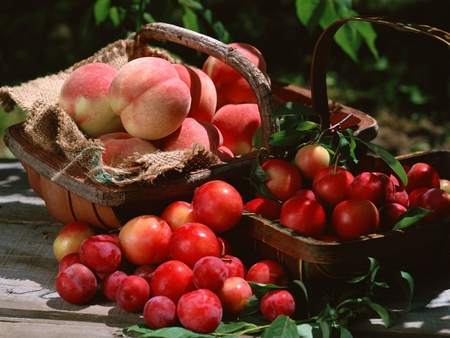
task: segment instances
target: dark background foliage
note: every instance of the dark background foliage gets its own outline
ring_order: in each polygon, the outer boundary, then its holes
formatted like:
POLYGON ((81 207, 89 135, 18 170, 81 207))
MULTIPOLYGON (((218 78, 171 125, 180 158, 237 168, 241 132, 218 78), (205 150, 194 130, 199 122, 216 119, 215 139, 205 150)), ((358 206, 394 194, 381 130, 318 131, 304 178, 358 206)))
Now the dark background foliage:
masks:
MULTIPOLYGON (((450 89, 450 51, 443 43, 416 34, 402 33, 386 27, 374 26, 378 36, 376 43, 380 56, 378 62, 364 46, 359 52, 359 64, 352 61, 338 46, 334 46, 328 65, 329 97, 357 108, 374 116, 382 123, 387 119, 389 128, 399 122, 398 128, 425 130, 426 138, 419 138, 408 144, 406 151, 421 148, 446 146, 449 133, 446 126, 450 116, 448 101, 450 89)), ((117 28, 109 20, 97 26, 93 16, 93 0, 43 0, 37 1, 17 0, 0 2, 0 85, 13 85, 62 70, 94 53, 109 43, 125 37, 136 29, 136 22, 131 15, 117 28)), ((259 48, 265 57, 271 77, 303 86, 309 87, 311 55, 320 30, 309 33, 296 16, 294 0, 263 1, 259 0, 206 0, 201 3, 211 11, 214 20, 221 22, 230 34, 229 42, 247 42, 259 48)), ((388 0, 370 1, 354 0, 352 6, 358 14, 389 16, 450 31, 450 0, 388 0)), ((148 10, 155 20, 166 21, 182 25, 180 9, 176 0, 152 0, 148 10)), ((179 54, 189 63, 200 65, 204 57, 193 52, 175 48, 175 52, 179 54)), ((126 7, 128 0, 116 0, 117 5, 126 7)), ((388 144, 393 153, 405 151, 388 144)), ((398 133, 383 136, 388 140, 398 133)))

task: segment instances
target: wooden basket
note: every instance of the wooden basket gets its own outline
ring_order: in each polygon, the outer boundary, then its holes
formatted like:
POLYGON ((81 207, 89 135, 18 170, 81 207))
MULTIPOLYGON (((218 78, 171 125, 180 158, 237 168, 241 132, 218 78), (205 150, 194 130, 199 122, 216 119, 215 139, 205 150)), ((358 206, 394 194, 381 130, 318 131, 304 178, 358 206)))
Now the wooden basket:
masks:
MULTIPOLYGON (((326 242, 303 236, 279 224, 267 220, 256 215, 242 217, 243 218, 233 231, 227 238, 238 248, 242 248, 243 252, 238 252, 239 257, 245 257, 250 265, 254 260, 267 259, 273 259, 283 264, 291 274, 293 278, 317 282, 342 281, 355 277, 363 275, 368 271, 369 263, 368 257, 374 258, 378 261, 385 271, 400 270, 421 272, 427 269, 432 269, 450 260, 450 223, 448 219, 401 230, 393 231, 383 234, 373 234, 355 239, 338 242, 326 242)), ((402 164, 411 165, 418 162, 425 162, 437 169, 440 177, 450 179, 450 151, 436 150, 434 151, 410 154, 397 157, 402 164)))
MULTIPOLYGON (((249 259, 251 265, 251 260, 273 259, 283 264, 294 278, 319 283, 334 283, 363 275, 368 272, 369 262, 368 257, 375 258, 386 272, 400 270, 422 272, 435 268, 443 263, 448 264, 450 257, 450 219, 440 221, 382 234, 376 234, 339 242, 325 242, 302 236, 285 227, 257 216, 244 216, 240 223, 233 230, 238 234, 232 234, 229 240, 233 243, 238 238, 237 248, 243 248, 238 254, 249 259)), ((326 97, 325 74, 323 65, 326 61, 333 35, 343 24, 351 20, 364 21, 387 25, 402 30, 429 35, 450 45, 450 34, 425 25, 410 25, 384 18, 363 18, 357 17, 337 21, 328 27, 317 42, 313 59, 312 71, 315 71, 314 83, 312 83, 313 94, 326 97)), ((450 151, 435 150, 427 152, 413 153, 398 157, 399 162, 409 166, 418 162, 425 162, 436 168, 441 178, 450 179, 450 151)), ((325 108, 323 101, 317 102, 323 105, 314 107, 323 112, 325 108)))
MULTIPOLYGON (((23 123, 8 128, 4 136, 5 143, 11 151, 22 163, 27 172, 32 189, 44 200, 49 214, 56 220, 62 223, 78 220, 85 221, 100 228, 109 229, 116 229, 135 216, 143 214, 158 214, 172 201, 182 199, 189 200, 195 188, 209 180, 222 179, 234 185, 239 189, 247 185, 246 179, 256 152, 249 153, 212 167, 183 175, 169 175, 150 183, 131 184, 127 186, 106 185, 90 180, 85 169, 76 165, 72 165, 61 171, 68 160, 62 155, 51 153, 36 146, 24 130, 23 123)), ((321 98, 308 90, 287 84, 275 82, 270 86, 261 72, 237 50, 212 38, 170 24, 156 23, 147 25, 136 34, 133 47, 128 51, 130 60, 139 56, 140 52, 151 39, 171 41, 213 56, 231 66, 245 77, 252 87, 256 97, 261 116, 262 126, 262 145, 270 150, 269 138, 272 133, 278 130, 277 120, 270 118, 274 108, 273 98, 275 94, 280 100, 302 103, 306 105, 321 105, 316 102, 325 100, 327 107, 323 117, 324 125, 329 126, 331 122, 337 122, 351 114, 351 119, 346 121, 344 127, 351 127, 362 139, 371 140, 377 135, 378 125, 372 117, 355 109, 341 105, 330 114, 331 107, 339 106, 325 97, 321 98)))

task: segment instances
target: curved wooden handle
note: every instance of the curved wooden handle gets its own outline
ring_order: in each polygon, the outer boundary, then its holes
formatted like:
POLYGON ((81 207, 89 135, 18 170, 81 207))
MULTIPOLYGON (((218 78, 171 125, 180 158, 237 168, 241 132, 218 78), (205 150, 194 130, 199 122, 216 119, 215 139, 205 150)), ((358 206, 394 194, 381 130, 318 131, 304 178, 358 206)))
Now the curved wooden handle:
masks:
POLYGON ((138 49, 147 44, 152 38, 159 41, 166 40, 179 44, 201 52, 216 58, 230 66, 241 74, 249 83, 255 94, 261 117, 262 141, 262 146, 271 151, 272 146, 269 145, 269 139, 271 135, 279 130, 279 125, 277 120, 272 118, 274 107, 273 95, 269 83, 261 71, 248 59, 238 50, 210 37, 190 30, 173 25, 164 23, 152 23, 144 26, 135 36, 135 48, 138 49))
POLYGON ((384 17, 370 17, 358 16, 335 21, 326 28, 319 37, 314 49, 311 68, 311 81, 312 103, 313 109, 317 111, 322 117, 322 125, 326 128, 330 125, 329 114, 329 109, 327 93, 326 78, 327 62, 334 35, 341 26, 350 21, 361 21, 376 24, 386 25, 398 30, 408 32, 423 34, 437 39, 450 46, 450 33, 430 26, 407 23, 401 20, 384 17))

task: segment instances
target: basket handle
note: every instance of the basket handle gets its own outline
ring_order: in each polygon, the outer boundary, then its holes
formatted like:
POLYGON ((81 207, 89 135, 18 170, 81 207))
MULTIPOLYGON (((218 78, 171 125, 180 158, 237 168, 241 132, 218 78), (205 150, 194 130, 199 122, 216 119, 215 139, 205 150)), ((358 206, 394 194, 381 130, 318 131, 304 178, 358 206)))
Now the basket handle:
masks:
MULTIPOLYGON (((144 26, 136 33, 134 51, 138 53, 137 51, 147 45, 151 39, 160 41, 165 40, 179 44, 193 49, 216 58, 228 65, 237 71, 247 80, 255 94, 261 117, 262 141, 262 146, 266 148, 270 154, 272 147, 269 143, 270 135, 280 130, 277 119, 272 119, 272 115, 274 108, 274 102, 271 88, 267 80, 261 71, 237 49, 208 36, 177 26, 165 23, 152 23, 144 26)), ((136 57, 132 50, 130 59, 136 57)))
POLYGON ((330 126, 329 113, 329 108, 327 95, 326 76, 326 66, 334 35, 341 26, 350 21, 359 21, 368 22, 376 24, 386 25, 401 31, 423 34, 437 39, 450 46, 450 33, 430 26, 409 23, 396 19, 384 17, 371 17, 357 16, 338 20, 329 25, 320 35, 314 49, 311 67, 311 84, 312 106, 322 117, 322 126, 330 126))

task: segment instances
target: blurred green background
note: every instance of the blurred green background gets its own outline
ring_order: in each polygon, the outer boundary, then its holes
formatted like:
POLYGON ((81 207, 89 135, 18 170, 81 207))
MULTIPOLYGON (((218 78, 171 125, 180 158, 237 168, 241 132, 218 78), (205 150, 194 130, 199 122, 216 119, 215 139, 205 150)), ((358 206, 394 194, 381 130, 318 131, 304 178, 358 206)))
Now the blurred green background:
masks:
MULTIPOLYGON (((91 55, 109 43, 125 38, 145 21, 162 21, 183 25, 192 13, 198 16, 201 31, 218 38, 228 38, 227 42, 246 42, 258 47, 265 57, 271 77, 309 88, 310 64, 314 44, 321 31, 320 26, 310 31, 303 25, 296 13, 296 0, 205 0, 201 1, 151 0, 43 0, 37 1, 17 0, 13 2, 3 0, 0 5, 0 86, 11 86, 59 71, 91 55), (109 7, 108 16, 100 20, 94 13, 95 4, 109 7), (191 12, 187 8, 198 3, 200 7, 193 7, 191 12)), ((329 61, 327 79, 330 98, 359 109, 375 117, 381 126, 377 142, 395 154, 431 148, 448 148, 450 136, 450 111, 449 104, 450 82, 450 50, 442 42, 415 34, 402 33, 387 27, 373 26, 377 34, 376 45, 379 55, 377 60, 364 44, 359 50, 357 63, 335 45, 329 61)), ((345 1, 333 0, 327 4, 347 3, 358 14, 389 16, 450 31, 450 0, 411 0, 345 1)), ((0 110, 0 134, 8 126, 26 119, 26 114, 17 110, 8 114, 0 110)), ((206 56, 184 49, 175 48, 175 52, 192 64, 200 66, 206 56)), ((9 152, 0 142, 0 157, 11 157, 9 152)))

